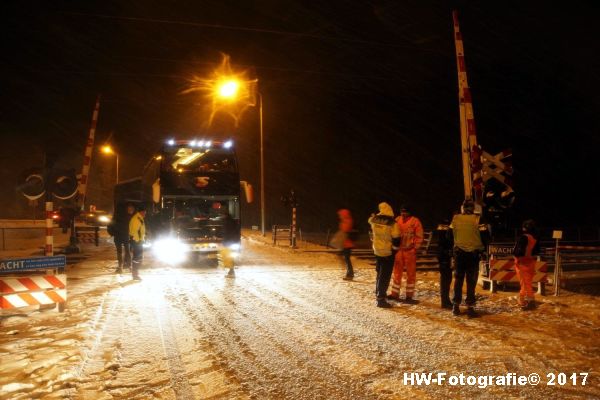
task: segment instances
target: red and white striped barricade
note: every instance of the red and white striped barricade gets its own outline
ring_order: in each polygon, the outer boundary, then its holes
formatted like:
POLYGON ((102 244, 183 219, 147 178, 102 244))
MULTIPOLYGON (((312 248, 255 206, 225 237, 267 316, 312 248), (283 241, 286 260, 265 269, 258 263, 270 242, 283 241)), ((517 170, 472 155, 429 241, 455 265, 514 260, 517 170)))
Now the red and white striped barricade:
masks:
MULTIPOLYGON (((488 250, 489 260, 480 264, 480 272, 478 282, 482 285, 484 289, 489 285, 490 292, 495 292, 497 289, 498 282, 512 282, 519 283, 519 278, 515 266, 512 254, 515 245, 511 243, 493 243, 488 246, 488 250)), ((547 271, 548 267, 546 262, 537 259, 535 267, 535 273, 532 282, 538 284, 538 292, 541 296, 545 294, 545 285, 547 282, 547 271)))
MULTIPOLYGON (((500 259, 490 258, 490 264, 489 279, 491 283, 490 286, 490 291, 494 292, 496 289, 496 282, 519 282, 519 277, 515 267, 515 263, 514 259, 500 259)), ((538 294, 545 295, 544 285, 547 283, 547 263, 543 261, 537 260, 534 269, 535 272, 531 283, 538 283, 538 294)))
POLYGON ((56 273, 57 269, 66 267, 66 256, 57 256, 0 260, 0 310, 5 310, 33 306, 42 306, 56 304, 59 311, 63 311, 67 297, 67 276, 63 273, 56 273))

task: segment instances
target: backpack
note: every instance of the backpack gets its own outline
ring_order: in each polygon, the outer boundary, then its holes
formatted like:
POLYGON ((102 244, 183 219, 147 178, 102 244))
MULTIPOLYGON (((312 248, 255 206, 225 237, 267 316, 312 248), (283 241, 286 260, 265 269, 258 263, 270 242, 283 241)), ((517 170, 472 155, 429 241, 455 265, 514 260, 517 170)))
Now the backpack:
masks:
POLYGON ((116 232, 116 228, 115 223, 112 223, 107 226, 107 232, 109 235, 114 237, 116 232))

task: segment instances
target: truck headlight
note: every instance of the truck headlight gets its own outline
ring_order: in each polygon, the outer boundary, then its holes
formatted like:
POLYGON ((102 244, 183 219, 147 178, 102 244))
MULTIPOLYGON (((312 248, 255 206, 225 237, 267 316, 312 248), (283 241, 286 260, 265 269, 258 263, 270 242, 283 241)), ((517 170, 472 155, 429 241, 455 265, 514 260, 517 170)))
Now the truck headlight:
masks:
POLYGON ((173 238, 163 238, 165 239, 160 239, 153 243, 152 247, 155 255, 160 261, 173 265, 181 263, 185 260, 188 249, 186 245, 177 239, 173 238))
POLYGON ((240 254, 241 247, 239 243, 235 243, 228 246, 228 247, 230 251, 230 256, 235 259, 236 258, 238 258, 240 254))

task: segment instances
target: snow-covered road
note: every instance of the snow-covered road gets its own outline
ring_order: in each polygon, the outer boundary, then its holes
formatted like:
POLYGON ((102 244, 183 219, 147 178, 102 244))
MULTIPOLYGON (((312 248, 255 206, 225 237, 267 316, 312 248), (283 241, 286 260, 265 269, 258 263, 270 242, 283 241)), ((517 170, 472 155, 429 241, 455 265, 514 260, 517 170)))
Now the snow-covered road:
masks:
POLYGON ((354 282, 343 281, 340 261, 333 254, 294 251, 265 244, 255 235, 244 240, 245 254, 234 278, 226 278, 226 271, 215 267, 171 268, 155 265, 149 258, 140 283, 114 273, 113 249, 107 246, 91 250, 91 257, 69 269, 69 300, 66 311, 61 314, 50 310, 0 319, 0 399, 59 398, 92 399, 370 399, 506 397, 533 398, 600 398, 599 371, 599 299, 567 292, 561 297, 545 297, 537 311, 522 313, 514 305, 514 293, 479 293, 481 318, 454 317, 449 311, 438 308, 436 272, 418 272, 418 305, 398 304, 391 310, 375 308, 373 292, 375 273, 368 260, 355 260, 358 272, 354 282), (542 381, 538 386, 490 386, 438 384, 420 385, 403 382, 405 374, 410 372, 456 375, 519 375, 540 374, 542 381), (547 386, 547 373, 590 373, 584 387, 580 376, 575 386, 569 378, 566 385, 547 386))

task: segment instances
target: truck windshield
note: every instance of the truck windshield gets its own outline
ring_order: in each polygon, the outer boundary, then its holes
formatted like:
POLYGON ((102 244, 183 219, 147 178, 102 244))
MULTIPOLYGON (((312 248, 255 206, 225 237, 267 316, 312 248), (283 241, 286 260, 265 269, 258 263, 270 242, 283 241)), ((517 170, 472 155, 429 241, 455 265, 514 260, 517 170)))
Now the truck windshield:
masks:
POLYGON ((163 170, 169 172, 188 172, 201 173, 216 172, 237 173, 237 168, 235 161, 235 157, 232 151, 224 149, 198 148, 183 146, 167 148, 163 152, 163 170))
POLYGON ((165 197, 163 200, 163 209, 169 218, 173 220, 196 222, 218 221, 226 218, 239 219, 239 200, 238 196, 228 197, 219 196, 219 199, 212 198, 173 196, 175 197, 165 197))

